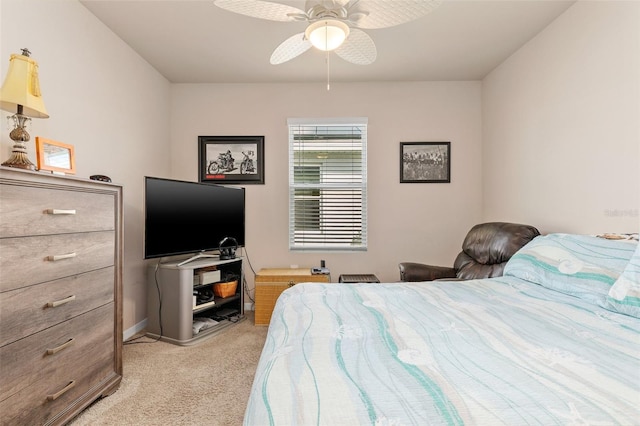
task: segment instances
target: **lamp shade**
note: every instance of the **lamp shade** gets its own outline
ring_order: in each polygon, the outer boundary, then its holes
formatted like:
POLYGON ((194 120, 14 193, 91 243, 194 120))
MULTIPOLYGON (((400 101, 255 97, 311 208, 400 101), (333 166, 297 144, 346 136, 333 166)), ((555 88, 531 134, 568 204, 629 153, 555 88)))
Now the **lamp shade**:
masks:
POLYGON ((38 63, 26 55, 12 54, 10 58, 10 62, 8 71, 0 92, 0 109, 13 113, 18 112, 18 106, 23 105, 22 114, 27 117, 40 118, 49 118, 48 114, 41 96, 38 75, 38 63))
POLYGON ((334 20, 327 19, 315 22, 308 26, 304 34, 314 47, 324 51, 330 51, 336 49, 344 42, 350 31, 348 25, 340 21, 334 20))

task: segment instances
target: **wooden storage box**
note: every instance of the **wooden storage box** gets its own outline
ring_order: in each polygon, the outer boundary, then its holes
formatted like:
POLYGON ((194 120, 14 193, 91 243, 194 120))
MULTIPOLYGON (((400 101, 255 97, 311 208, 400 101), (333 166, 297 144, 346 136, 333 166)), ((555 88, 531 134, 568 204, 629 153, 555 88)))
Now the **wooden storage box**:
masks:
POLYGON ((310 268, 300 268, 296 269, 284 268, 277 268, 275 269, 261 269, 256 276, 255 283, 255 325, 269 325, 273 309, 280 294, 288 288, 298 283, 307 282, 311 282, 330 283, 329 275, 312 275, 310 268))

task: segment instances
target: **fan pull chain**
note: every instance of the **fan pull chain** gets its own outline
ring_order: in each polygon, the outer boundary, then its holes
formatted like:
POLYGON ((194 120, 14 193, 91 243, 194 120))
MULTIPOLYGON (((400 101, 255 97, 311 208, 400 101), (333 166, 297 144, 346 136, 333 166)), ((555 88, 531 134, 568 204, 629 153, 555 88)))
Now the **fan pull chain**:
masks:
MULTIPOLYGON (((330 57, 329 59, 330 54, 329 50, 326 50, 326 54, 327 72, 327 91, 330 91, 330 57)), ((328 45, 328 32, 325 28, 325 47, 329 46, 328 45)), ((328 25, 326 21, 325 23, 325 27, 328 25)))
POLYGON ((330 91, 330 53, 328 50, 326 53, 327 72, 327 91, 330 91))

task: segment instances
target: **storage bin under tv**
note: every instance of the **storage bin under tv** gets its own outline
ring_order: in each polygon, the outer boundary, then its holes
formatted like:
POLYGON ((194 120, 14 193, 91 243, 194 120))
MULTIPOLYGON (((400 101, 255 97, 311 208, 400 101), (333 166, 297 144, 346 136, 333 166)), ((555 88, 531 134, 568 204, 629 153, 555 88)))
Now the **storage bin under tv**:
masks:
POLYGON ((147 274, 148 294, 147 319, 147 336, 180 345, 187 345, 195 343, 203 337, 209 336, 245 319, 244 310, 244 294, 242 282, 242 257, 225 260, 206 258, 195 260, 179 266, 180 260, 150 265, 147 274), (216 282, 209 283, 202 285, 198 284, 198 278, 202 272, 211 272, 211 270, 220 270, 220 282, 226 282, 225 276, 232 274, 238 277, 238 283, 234 295, 223 298, 216 296, 213 302, 194 304, 193 292, 213 287, 216 282), (200 317, 214 318, 218 323, 193 334, 193 320, 200 317))

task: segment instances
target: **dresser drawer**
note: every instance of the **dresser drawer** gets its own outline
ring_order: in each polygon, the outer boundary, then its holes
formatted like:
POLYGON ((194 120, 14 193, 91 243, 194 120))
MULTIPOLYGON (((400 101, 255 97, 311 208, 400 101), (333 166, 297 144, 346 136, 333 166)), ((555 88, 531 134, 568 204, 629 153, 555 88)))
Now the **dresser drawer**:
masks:
POLYGON ((33 235, 40 235, 115 229, 115 199, 114 194, 76 191, 6 184, 1 184, 0 189, 3 201, 0 205, 0 215, 3 219, 0 223, 0 238, 33 235))
POLYGON ((27 336, 113 301, 114 297, 114 266, 98 270, 6 292, 0 293, 0 347, 27 336))
POLYGON ((85 233, 0 239, 0 269, 2 273, 0 277, 0 292, 24 287, 114 265, 115 243, 115 233, 111 231, 85 233))
POLYGON ((106 305, 6 346, 0 348, 0 410, 4 423, 6 418, 8 424, 41 424, 43 420, 57 411, 54 407, 67 405, 114 372, 114 303, 106 305), (53 395, 65 388, 70 382, 74 382, 74 386, 54 400, 48 400, 47 395, 53 395), (36 418, 20 417, 28 416, 30 411, 43 417, 36 418), (29 409, 29 407, 42 409, 42 413, 29 409))

